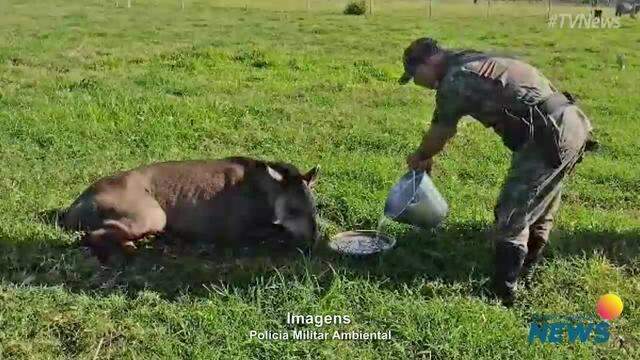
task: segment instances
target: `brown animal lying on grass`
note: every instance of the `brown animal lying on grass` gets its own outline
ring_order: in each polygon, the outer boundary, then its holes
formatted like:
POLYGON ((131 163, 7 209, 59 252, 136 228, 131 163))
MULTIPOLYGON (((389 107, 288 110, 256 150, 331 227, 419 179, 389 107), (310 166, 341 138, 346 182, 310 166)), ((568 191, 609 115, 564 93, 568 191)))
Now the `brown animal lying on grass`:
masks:
POLYGON ((260 244, 284 243, 300 247, 310 246, 318 237, 315 203, 310 192, 317 178, 317 167, 304 174, 291 164, 267 162, 246 158, 234 157, 218 160, 180 161, 151 164, 100 179, 83 192, 64 213, 60 223, 64 229, 81 231, 85 233, 84 241, 103 264, 107 261, 114 245, 119 245, 126 254, 132 254, 136 248, 135 241, 154 234, 167 233, 180 239, 234 246, 248 246, 260 244))

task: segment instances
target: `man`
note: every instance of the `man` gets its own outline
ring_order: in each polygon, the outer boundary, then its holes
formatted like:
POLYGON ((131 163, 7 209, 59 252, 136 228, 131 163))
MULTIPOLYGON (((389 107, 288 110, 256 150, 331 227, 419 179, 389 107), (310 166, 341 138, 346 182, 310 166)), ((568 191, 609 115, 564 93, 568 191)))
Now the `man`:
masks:
POLYGON ((398 82, 405 84, 412 79, 417 85, 436 90, 436 106, 430 126, 417 150, 406 159, 410 169, 430 171, 434 157, 456 133, 456 127, 462 116, 469 115, 494 130, 513 153, 511 166, 494 212, 495 272, 493 280, 494 291, 507 304, 513 303, 517 278, 522 272, 529 275, 548 239, 554 216, 559 207, 562 182, 580 160, 590 140, 591 125, 588 119, 567 94, 559 93, 537 69, 523 62, 510 58, 493 56, 470 50, 458 52, 442 49, 434 39, 422 38, 413 42, 404 52, 404 74, 398 82))

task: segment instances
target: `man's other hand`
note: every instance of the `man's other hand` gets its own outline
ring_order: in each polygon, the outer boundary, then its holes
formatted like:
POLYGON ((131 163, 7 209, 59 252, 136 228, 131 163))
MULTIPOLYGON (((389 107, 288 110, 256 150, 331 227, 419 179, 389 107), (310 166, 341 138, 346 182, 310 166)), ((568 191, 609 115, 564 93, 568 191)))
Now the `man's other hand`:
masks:
POLYGON ((421 152, 418 151, 411 154, 407 157, 407 164, 410 169, 418 171, 424 171, 430 174, 432 168, 433 162, 432 158, 425 158, 421 152))

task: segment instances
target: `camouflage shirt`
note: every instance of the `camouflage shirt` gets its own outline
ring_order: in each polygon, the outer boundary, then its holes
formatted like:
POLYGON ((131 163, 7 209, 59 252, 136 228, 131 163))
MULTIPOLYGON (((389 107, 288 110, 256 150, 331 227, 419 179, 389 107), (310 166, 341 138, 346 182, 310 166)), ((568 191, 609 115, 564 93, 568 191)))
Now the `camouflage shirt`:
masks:
POLYGON ((466 115, 472 116, 486 126, 494 129, 502 138, 504 143, 513 151, 521 147, 531 136, 531 127, 525 120, 532 106, 541 103, 557 91, 547 79, 536 69, 530 65, 515 59, 496 57, 480 54, 467 55, 451 54, 448 63, 448 69, 437 90, 435 111, 432 122, 434 126, 456 127, 460 118, 466 115))

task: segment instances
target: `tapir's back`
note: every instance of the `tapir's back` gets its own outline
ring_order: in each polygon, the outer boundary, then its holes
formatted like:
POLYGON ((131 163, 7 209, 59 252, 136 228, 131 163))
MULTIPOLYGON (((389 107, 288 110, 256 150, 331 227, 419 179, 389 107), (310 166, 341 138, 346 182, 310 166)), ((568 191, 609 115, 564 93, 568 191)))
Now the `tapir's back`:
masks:
POLYGON ((229 158, 218 160, 196 160, 159 163, 132 170, 132 173, 139 173, 149 180, 149 194, 165 211, 168 225, 171 231, 189 238, 207 240, 213 236, 221 241, 238 237, 235 232, 245 232, 250 225, 271 221, 272 215, 259 180, 266 176, 266 171, 258 171, 261 163, 250 159, 240 158, 229 158))
POLYGON ((222 160, 199 160, 181 161, 158 163, 132 170, 131 173, 139 173, 148 179, 148 192, 165 208, 170 208, 178 205, 182 202, 191 203, 210 200, 223 191, 237 185, 245 179, 246 165, 224 159, 222 160))

